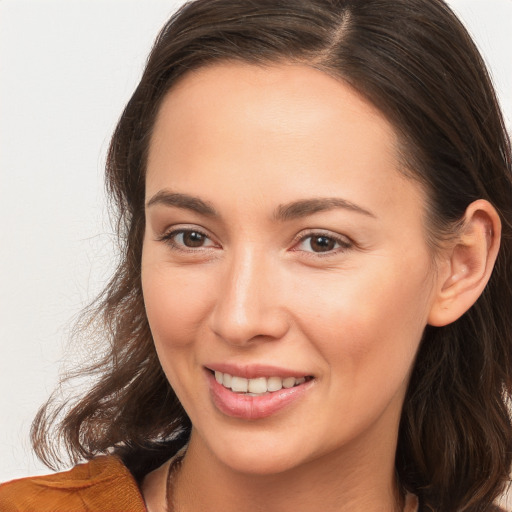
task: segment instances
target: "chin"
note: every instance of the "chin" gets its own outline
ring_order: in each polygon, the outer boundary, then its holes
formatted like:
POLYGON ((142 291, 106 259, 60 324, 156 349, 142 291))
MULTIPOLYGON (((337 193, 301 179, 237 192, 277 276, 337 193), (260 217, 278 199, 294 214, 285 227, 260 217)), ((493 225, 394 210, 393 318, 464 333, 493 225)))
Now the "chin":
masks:
POLYGON ((272 433, 272 428, 267 431, 262 429, 258 432, 252 432, 249 436, 247 432, 242 435, 230 435, 225 437, 216 435, 214 439, 204 439, 209 446, 209 451, 223 465, 238 473, 252 475, 259 475, 263 476, 287 472, 303 464, 314 457, 308 457, 307 448, 302 438, 295 441, 288 435, 283 436, 272 433))
POLYGON ((296 455, 293 458, 288 455, 260 449, 248 450, 241 450, 233 449, 231 452, 222 454, 222 462, 236 472, 256 476, 258 475, 263 476, 273 475, 290 471, 299 465, 296 455))

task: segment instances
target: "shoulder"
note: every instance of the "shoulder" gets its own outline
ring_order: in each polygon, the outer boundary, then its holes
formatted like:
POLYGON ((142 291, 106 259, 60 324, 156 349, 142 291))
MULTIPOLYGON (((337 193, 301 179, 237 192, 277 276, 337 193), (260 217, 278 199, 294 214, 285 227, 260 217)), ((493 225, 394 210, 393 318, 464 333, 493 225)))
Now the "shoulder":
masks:
POLYGON ((69 471, 43 476, 32 477, 15 480, 0 485, 0 511, 5 512, 137 512, 145 512, 146 510, 142 496, 132 475, 119 458, 112 456, 100 456, 86 463, 77 465, 69 471))

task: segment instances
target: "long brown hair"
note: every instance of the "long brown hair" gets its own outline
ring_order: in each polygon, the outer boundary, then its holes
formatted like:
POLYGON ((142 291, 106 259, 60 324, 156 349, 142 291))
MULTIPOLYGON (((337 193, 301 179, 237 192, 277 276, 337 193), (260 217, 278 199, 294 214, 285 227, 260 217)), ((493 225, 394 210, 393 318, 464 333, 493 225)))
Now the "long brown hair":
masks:
POLYGON ((512 385, 512 187, 510 142, 485 65, 466 30, 442 0, 197 0, 184 5, 164 26, 151 51, 143 77, 121 116, 111 142, 107 165, 107 187, 117 213, 121 250, 121 264, 100 298, 86 313, 88 327, 96 325, 109 343, 104 358, 74 375, 97 377, 89 392, 69 404, 52 400, 41 409, 32 427, 33 444, 40 458, 50 465, 59 463, 58 440, 74 461, 113 451, 119 454, 135 475, 139 477, 162 462, 187 441, 191 424, 164 375, 156 355, 144 307, 140 275, 144 217, 145 167, 151 132, 162 99, 177 80, 191 70, 226 59, 263 65, 280 61, 305 63, 346 81, 383 112, 400 135, 405 171, 423 185, 428 194, 429 239, 434 251, 437 244, 463 216, 468 204, 481 197, 490 201, 499 212, 503 226, 502 246, 490 282, 476 304, 456 322, 443 328, 426 327, 403 408, 396 459, 397 472, 402 486, 418 495, 423 506, 439 511, 486 511, 507 482, 512 456, 512 429, 508 406, 512 385))

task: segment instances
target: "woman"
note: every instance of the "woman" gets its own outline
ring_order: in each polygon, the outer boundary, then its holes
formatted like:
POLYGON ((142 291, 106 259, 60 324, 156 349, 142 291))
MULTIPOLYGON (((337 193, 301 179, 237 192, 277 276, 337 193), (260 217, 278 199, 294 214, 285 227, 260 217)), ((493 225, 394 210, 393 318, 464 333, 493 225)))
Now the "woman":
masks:
POLYGON ((139 85, 121 117, 110 146, 106 181, 119 212, 119 228, 124 247, 122 264, 100 300, 95 317, 110 335, 111 349, 102 362, 84 371, 100 376, 91 391, 72 406, 53 432, 61 407, 51 403, 41 410, 33 426, 34 449, 50 465, 59 461, 54 440, 60 439, 74 461, 91 460, 66 473, 9 483, 0 488, 1 510, 140 510, 159 511, 239 510, 312 511, 488 511, 505 486, 511 465, 512 433, 507 405, 511 390, 512 189, 510 144, 484 64, 464 28, 441 0, 277 0, 198 0, 185 6, 167 23, 156 42, 139 85))

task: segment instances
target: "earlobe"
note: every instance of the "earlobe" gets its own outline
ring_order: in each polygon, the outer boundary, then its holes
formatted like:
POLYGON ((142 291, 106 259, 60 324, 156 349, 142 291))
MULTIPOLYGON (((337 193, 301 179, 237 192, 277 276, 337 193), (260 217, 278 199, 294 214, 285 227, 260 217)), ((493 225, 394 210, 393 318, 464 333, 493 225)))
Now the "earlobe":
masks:
POLYGON ((432 305, 428 319, 429 324, 435 326, 442 326, 452 323, 465 313, 477 300, 483 291, 491 275, 499 249, 501 233, 501 222, 495 209, 487 200, 478 200, 468 205, 459 234, 443 255, 432 305))

